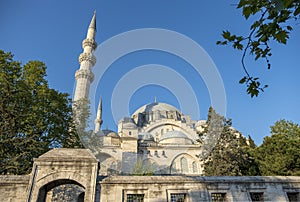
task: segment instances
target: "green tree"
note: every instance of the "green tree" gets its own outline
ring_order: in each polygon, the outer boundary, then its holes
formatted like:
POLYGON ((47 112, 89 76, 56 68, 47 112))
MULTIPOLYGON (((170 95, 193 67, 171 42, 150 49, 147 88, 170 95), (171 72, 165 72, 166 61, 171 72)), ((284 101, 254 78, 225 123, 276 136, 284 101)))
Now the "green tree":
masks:
MULTIPOLYGON (((204 171, 205 175, 216 176, 230 176, 253 175, 258 175, 259 173, 258 167, 252 155, 253 149, 250 147, 255 147, 255 144, 249 136, 249 141, 240 133, 236 130, 232 128, 232 123, 230 119, 226 120, 225 118, 218 115, 222 120, 222 129, 216 143, 208 155, 204 160, 204 171)), ((208 127, 212 123, 216 113, 211 107, 208 116, 208 127)), ((209 128, 207 132, 209 136, 209 128)))
POLYGON ((72 121, 71 111, 72 113, 71 101, 66 93, 60 93, 53 89, 49 88, 47 81, 45 80, 46 72, 46 67, 44 63, 37 61, 31 61, 24 65, 19 62, 13 60, 12 54, 0 50, 0 166, 0 174, 24 174, 30 172, 32 164, 33 158, 37 157, 52 148, 57 147, 71 147, 79 145, 79 140, 76 134, 68 132, 72 121))
POLYGON ((155 173, 156 166, 152 163, 149 161, 147 161, 143 162, 143 161, 140 157, 134 165, 131 172, 131 175, 144 176, 154 175, 155 173))
POLYGON ((230 44, 235 49, 242 51, 242 58, 241 62, 245 73, 245 75, 239 82, 242 84, 246 84, 247 88, 247 92, 251 97, 256 96, 261 92, 263 92, 267 85, 262 85, 258 77, 251 76, 247 69, 245 62, 245 58, 247 54, 255 55, 255 60, 262 59, 266 60, 266 65, 269 70, 271 67, 270 58, 272 54, 271 51, 270 42, 274 41, 282 44, 286 44, 290 34, 293 29, 293 21, 299 20, 300 8, 300 0, 238 0, 237 9, 241 9, 243 15, 246 20, 253 19, 252 23, 250 27, 249 34, 245 36, 232 34, 230 31, 223 31, 223 41, 217 41, 217 44, 225 45, 230 44))
POLYGON ((299 176, 300 174, 300 126, 290 121, 280 120, 275 123, 275 125, 271 127, 271 137, 265 137, 263 142, 261 146, 256 149, 256 158, 259 164, 259 166, 262 175, 284 175, 282 176, 291 175, 295 175, 299 176))

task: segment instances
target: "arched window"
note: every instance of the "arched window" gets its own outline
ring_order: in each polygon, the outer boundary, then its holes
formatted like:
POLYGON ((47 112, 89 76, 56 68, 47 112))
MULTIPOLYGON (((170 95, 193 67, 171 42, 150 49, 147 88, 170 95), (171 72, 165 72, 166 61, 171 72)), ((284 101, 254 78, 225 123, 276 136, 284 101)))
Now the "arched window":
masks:
POLYGON ((173 162, 171 166, 171 174, 176 174, 177 173, 176 162, 173 162))
POLYGON ((189 172, 187 160, 185 157, 183 157, 180 159, 181 163, 181 172, 184 173, 188 173, 189 172))
POLYGON ((161 135, 163 135, 164 131, 164 129, 161 129, 161 135))
POLYGON ((198 173, 198 167, 196 162, 194 161, 192 164, 193 169, 193 173, 198 173))
POLYGON ((117 163, 116 162, 112 162, 110 166, 110 169, 115 170, 117 169, 117 163))

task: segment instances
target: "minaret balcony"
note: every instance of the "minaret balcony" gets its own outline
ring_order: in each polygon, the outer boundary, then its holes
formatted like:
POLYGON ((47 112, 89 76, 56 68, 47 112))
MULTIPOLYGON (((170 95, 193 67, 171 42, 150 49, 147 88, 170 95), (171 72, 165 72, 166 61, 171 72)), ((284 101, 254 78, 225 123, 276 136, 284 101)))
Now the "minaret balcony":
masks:
POLYGON ((87 46, 92 47, 93 51, 94 50, 97 48, 97 42, 96 44, 95 40, 88 38, 84 40, 83 39, 82 46, 84 48, 87 46))
POLYGON ((77 70, 75 74, 76 81, 77 80, 81 78, 89 79, 90 83, 93 82, 94 78, 94 74, 89 70, 79 69, 81 70, 77 70))
POLYGON ((79 63, 82 63, 83 61, 87 61, 91 62, 92 66, 94 66, 96 62, 96 60, 95 56, 91 53, 81 53, 79 57, 79 63))

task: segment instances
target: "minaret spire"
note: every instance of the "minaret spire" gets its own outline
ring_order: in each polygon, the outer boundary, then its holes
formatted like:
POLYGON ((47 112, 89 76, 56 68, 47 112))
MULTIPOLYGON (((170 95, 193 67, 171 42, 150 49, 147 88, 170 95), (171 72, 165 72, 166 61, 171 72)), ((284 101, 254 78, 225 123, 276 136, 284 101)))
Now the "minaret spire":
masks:
POLYGON ((76 87, 74 97, 74 101, 75 101, 79 100, 83 98, 88 98, 89 94, 90 86, 94 79, 94 75, 92 72, 92 68, 95 64, 96 63, 96 59, 93 53, 97 47, 97 43, 95 42, 96 28, 96 11, 95 11, 89 26, 88 28, 87 35, 86 39, 83 40, 82 45, 83 49, 83 53, 81 53, 79 57, 80 69, 76 71, 75 75, 76 81, 76 87))
POLYGON ((96 31, 96 11, 95 9, 94 14, 90 23, 87 34, 87 38, 92 39, 96 40, 95 39, 96 31))
POLYGON ((97 133, 101 128, 102 122, 103 124, 102 115, 102 97, 100 97, 99 105, 98 106, 97 115, 95 121, 95 128, 94 132, 97 133))

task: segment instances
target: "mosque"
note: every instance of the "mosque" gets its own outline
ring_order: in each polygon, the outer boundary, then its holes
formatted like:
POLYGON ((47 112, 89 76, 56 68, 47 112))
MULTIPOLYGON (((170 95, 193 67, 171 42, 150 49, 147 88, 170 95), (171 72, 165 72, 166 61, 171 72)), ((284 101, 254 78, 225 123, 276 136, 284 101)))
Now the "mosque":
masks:
POLYGON ((174 107, 165 103, 154 102, 143 106, 134 112, 131 117, 125 117, 120 120, 118 124, 118 132, 107 130, 103 130, 103 144, 100 156, 101 168, 101 174, 106 175, 111 171, 123 171, 120 173, 131 173, 134 165, 139 161, 146 167, 151 167, 152 171, 157 174, 193 174, 198 175, 202 174, 202 162, 196 157, 201 151, 201 145, 198 139, 197 129, 202 130, 201 125, 206 123, 202 121, 194 121, 188 116, 182 114, 174 107))
MULTIPOLYGON (((201 146, 198 133, 202 130, 202 126, 205 124, 205 120, 193 121, 189 115, 185 115, 173 106, 166 103, 155 102, 144 105, 134 112, 131 117, 125 117, 120 120, 117 127, 118 131, 107 130, 101 130, 102 121, 102 99, 100 99, 95 124, 95 132, 101 138, 103 143, 101 151, 98 155, 101 163, 101 169, 100 173, 107 176, 110 172, 131 173, 134 165, 140 161, 144 167, 150 167, 151 172, 158 174, 190 174, 201 175, 203 172, 202 162, 196 157, 201 151, 201 146)), ((80 69, 75 72, 76 84, 74 102, 83 98, 88 98, 90 85, 93 81, 94 76, 92 70, 93 66, 95 65, 96 59, 93 53, 98 45, 95 41, 96 29, 96 15, 94 15, 88 29, 87 36, 82 42, 83 48, 83 53, 79 55, 80 69)))

